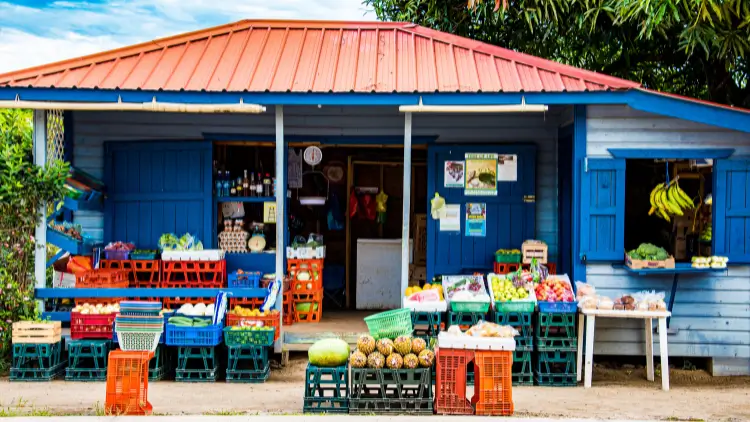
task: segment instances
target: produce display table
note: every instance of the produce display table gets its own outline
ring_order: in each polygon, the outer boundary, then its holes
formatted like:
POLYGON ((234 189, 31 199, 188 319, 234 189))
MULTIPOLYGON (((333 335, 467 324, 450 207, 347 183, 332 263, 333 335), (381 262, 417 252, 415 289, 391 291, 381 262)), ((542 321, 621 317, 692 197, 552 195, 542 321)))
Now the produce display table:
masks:
POLYGON ((653 346, 653 319, 658 319, 658 326, 662 381, 662 390, 669 391, 669 375, 667 337, 667 318, 671 317, 671 312, 665 311, 642 311, 582 309, 579 314, 577 364, 577 380, 581 382, 581 369, 582 357, 585 351, 585 377, 584 388, 590 388, 592 379, 595 321, 597 317, 604 318, 620 318, 643 319, 645 323, 645 343, 647 363, 647 377, 648 381, 654 381, 653 346), (585 327, 585 349, 584 348, 584 325, 585 327))

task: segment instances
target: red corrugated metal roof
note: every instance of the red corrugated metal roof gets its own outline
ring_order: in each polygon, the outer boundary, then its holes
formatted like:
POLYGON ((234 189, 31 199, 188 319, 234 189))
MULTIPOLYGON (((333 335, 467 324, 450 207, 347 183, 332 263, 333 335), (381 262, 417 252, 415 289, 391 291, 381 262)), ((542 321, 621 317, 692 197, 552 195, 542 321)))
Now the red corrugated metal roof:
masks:
POLYGON ((637 83, 580 69, 408 23, 243 20, 239 22, 79 58, 0 75, 0 86, 54 88, 77 88, 252 92, 426 92, 545 92, 614 90, 640 87, 637 83))

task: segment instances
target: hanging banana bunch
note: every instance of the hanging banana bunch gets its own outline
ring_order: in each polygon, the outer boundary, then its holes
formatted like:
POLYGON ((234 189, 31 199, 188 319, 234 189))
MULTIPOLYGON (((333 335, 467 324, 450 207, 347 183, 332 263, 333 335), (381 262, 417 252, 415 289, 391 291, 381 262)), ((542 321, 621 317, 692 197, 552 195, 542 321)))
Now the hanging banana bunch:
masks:
POLYGON ((651 207, 647 215, 655 215, 669 222, 671 220, 670 216, 683 216, 685 210, 695 209, 695 205, 692 199, 679 187, 678 178, 674 178, 669 184, 663 183, 658 184, 650 193, 650 203, 651 207))

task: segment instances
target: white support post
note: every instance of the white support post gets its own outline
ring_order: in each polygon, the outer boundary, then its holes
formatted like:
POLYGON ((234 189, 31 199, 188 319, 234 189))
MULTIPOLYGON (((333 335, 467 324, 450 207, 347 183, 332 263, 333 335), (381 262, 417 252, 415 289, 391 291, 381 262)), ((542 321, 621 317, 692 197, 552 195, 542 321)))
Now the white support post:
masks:
POLYGON ((402 228, 402 255, 401 260, 402 264, 401 271, 401 295, 402 297, 408 285, 409 279, 410 251, 410 238, 411 184, 411 167, 412 161, 411 157, 412 151, 412 112, 405 112, 404 150, 403 179, 403 205, 402 228))
MULTIPOLYGON (((42 204, 40 211, 40 217, 35 230, 35 239, 36 243, 35 252, 35 287, 40 288, 46 287, 46 204, 42 204)), ((46 167, 47 153, 46 110, 33 110, 33 152, 34 164, 42 167, 46 167)), ((41 301, 38 306, 41 307, 41 301)))
POLYGON ((279 291, 276 303, 281 314, 279 325, 280 332, 279 341, 275 342, 274 349, 275 353, 282 353, 283 334, 283 280, 285 272, 284 263, 285 246, 284 242, 285 234, 285 210, 284 206, 286 197, 285 181, 287 164, 284 158, 285 152, 283 113, 283 106, 277 105, 275 108, 275 130, 276 138, 275 147, 276 195, 276 257, 275 266, 276 280, 282 283, 282 287, 279 291))

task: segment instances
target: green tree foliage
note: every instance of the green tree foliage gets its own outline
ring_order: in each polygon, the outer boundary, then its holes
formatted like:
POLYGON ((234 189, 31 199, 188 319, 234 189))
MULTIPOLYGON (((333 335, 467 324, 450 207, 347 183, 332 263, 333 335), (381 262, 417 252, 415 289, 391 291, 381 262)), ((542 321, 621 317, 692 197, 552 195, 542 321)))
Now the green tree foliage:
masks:
POLYGON ((6 365, 10 347, 11 324, 15 321, 35 319, 36 315, 36 307, 33 299, 34 277, 34 253, 37 246, 33 237, 36 225, 43 215, 40 211, 45 204, 53 204, 63 197, 65 180, 68 170, 68 165, 61 162, 50 162, 46 167, 34 166, 33 161, 32 127, 32 113, 28 111, 0 109, 0 370, 6 365))
POLYGON ((641 82, 648 88, 750 108, 750 64, 747 57, 750 52, 750 1, 746 0, 468 0, 409 0, 363 0, 366 5, 373 7, 379 19, 389 21, 407 21, 450 33, 467 37, 579 67, 641 82))

